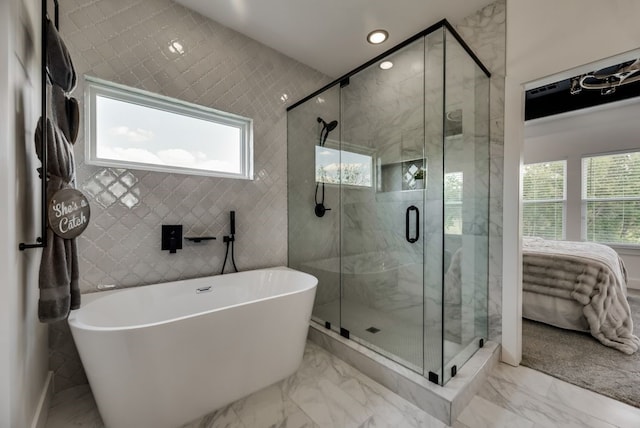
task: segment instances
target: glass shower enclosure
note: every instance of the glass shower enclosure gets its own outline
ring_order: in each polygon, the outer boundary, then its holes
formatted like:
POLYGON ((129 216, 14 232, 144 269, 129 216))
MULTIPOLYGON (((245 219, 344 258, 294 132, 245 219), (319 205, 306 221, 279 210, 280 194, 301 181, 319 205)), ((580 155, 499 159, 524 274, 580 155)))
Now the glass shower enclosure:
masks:
POLYGON ((443 386, 485 341, 487 334, 489 163, 489 73, 446 21, 442 21, 288 108, 288 238, 289 266, 316 276, 319 282, 312 316, 313 320, 407 367, 443 386))

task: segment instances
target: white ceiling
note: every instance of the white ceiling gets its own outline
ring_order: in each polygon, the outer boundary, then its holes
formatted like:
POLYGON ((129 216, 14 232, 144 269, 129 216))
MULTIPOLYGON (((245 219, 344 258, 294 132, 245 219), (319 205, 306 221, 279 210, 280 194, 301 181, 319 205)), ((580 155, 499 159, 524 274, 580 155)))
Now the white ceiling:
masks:
POLYGON ((337 78, 404 40, 444 18, 454 25, 460 20, 495 0, 277 0, 175 0, 181 4, 254 39, 332 77, 337 78), (379 28, 386 29, 390 34, 389 40, 377 47, 366 42, 366 35, 371 31, 379 28))

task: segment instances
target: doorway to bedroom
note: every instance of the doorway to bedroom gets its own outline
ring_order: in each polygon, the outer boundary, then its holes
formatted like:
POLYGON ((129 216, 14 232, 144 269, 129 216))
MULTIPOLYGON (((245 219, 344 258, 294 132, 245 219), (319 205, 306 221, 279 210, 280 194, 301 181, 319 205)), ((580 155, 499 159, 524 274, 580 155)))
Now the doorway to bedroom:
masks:
POLYGON ((545 79, 526 92, 522 212, 523 250, 523 289, 522 364, 640 408, 640 250, 640 120, 640 49, 545 79))

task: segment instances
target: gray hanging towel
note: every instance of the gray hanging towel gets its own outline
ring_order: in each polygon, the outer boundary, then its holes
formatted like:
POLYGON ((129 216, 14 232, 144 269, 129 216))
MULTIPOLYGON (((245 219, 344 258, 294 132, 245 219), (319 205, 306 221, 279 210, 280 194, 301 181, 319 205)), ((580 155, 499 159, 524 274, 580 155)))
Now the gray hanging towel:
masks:
POLYGON ((79 129, 80 117, 78 101, 72 97, 67 97, 63 91, 57 88, 53 88, 51 91, 51 102, 53 110, 52 114, 52 118, 69 143, 74 144, 77 138, 79 129))
POLYGON ((47 71, 51 83, 58 86, 66 93, 71 92, 75 87, 77 82, 77 78, 71 57, 55 26, 51 21, 47 19, 47 71))
MULTIPOLYGON (((76 309, 80 307, 79 273, 78 268, 77 248, 75 239, 65 239, 58 236, 48 227, 46 232, 48 245, 43 249, 39 275, 40 297, 38 311, 40 322, 53 322, 66 319, 71 309, 76 309)), ((75 166, 73 152, 73 148, 55 122, 55 118, 61 117, 64 113, 56 109, 51 119, 47 119, 47 200, 51 199, 58 190, 65 188, 75 187, 75 166)), ((41 137, 42 117, 38 122, 35 141, 37 155, 41 160, 41 137)), ((63 91, 54 86, 52 92, 63 91)), ((59 92, 52 97, 55 99, 60 96, 59 92)))

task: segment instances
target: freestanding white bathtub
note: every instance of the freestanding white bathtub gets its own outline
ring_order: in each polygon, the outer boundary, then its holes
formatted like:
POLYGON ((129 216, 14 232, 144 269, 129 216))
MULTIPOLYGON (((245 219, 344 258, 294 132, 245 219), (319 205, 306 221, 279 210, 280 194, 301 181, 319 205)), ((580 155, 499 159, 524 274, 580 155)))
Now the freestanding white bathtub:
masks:
POLYGON ((68 321, 100 413, 108 428, 174 428, 293 374, 301 364, 317 282, 314 276, 286 268, 274 268, 127 289, 99 298, 72 312, 68 321))

